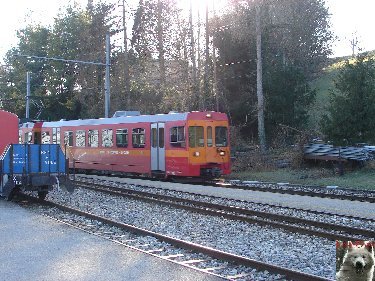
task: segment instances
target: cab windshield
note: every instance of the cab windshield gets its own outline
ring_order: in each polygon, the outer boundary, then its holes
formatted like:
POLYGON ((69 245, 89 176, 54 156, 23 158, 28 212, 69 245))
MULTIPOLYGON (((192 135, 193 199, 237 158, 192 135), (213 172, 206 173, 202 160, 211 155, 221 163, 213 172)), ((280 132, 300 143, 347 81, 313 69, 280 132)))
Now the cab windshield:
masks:
POLYGON ((191 148, 198 147, 204 147, 204 128, 201 126, 190 126, 189 129, 188 134, 189 132, 189 145, 191 148))
POLYGON ((224 147, 228 146, 228 140, 227 133, 228 135, 227 128, 228 127, 224 127, 218 126, 219 127, 215 127, 215 143, 216 147, 224 147))

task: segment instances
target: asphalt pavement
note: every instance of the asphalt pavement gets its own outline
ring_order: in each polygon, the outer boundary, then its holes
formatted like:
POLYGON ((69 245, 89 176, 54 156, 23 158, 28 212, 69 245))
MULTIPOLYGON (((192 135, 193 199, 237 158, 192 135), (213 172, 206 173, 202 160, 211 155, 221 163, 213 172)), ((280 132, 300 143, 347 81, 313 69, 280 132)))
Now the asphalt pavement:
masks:
POLYGON ((13 281, 42 281, 46 280, 51 281, 67 281, 134 280, 148 281, 163 280, 202 280, 213 281, 222 279, 149 255, 99 237, 84 232, 36 213, 15 203, 6 201, 0 197, 0 280, 13 281))

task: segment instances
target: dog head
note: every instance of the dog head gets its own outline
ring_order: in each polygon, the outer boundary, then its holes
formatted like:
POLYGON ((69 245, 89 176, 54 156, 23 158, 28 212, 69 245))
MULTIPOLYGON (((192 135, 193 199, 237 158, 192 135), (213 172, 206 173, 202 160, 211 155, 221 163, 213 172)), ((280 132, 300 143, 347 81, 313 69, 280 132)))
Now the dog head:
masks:
POLYGON ((365 271, 369 270, 370 269, 374 266, 374 250, 372 244, 368 244, 363 246, 353 246, 350 242, 346 259, 355 270, 357 274, 361 274, 365 271))

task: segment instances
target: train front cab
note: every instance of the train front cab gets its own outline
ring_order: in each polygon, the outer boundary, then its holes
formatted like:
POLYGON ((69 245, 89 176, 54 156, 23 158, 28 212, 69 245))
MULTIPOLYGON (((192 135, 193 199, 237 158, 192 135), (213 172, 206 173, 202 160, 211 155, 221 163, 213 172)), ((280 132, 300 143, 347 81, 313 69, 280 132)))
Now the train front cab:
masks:
POLYGON ((228 124, 227 120, 215 120, 217 119, 210 120, 213 114, 208 113, 205 120, 192 120, 188 122, 189 164, 190 173, 195 175, 199 174, 199 176, 209 178, 216 178, 222 175, 229 174, 230 172, 230 156, 228 124))
POLYGON ((230 155, 229 138, 228 121, 225 114, 213 112, 211 113, 201 113, 192 113, 190 117, 184 122, 177 122, 173 124, 168 124, 165 130, 168 136, 166 144, 167 149, 165 157, 166 161, 166 176, 182 176, 191 177, 214 178, 230 173, 230 155))

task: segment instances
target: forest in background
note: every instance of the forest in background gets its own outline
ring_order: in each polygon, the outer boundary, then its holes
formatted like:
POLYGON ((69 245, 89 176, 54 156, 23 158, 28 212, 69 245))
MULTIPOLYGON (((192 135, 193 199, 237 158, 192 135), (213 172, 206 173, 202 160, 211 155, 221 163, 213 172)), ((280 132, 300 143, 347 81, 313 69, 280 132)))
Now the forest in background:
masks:
POLYGON ((111 113, 120 110, 140 110, 144 115, 172 111, 217 110, 227 113, 240 138, 252 143, 257 143, 257 126, 256 63, 257 59, 256 46, 257 38, 255 16, 256 5, 260 5, 263 66, 263 88, 265 100, 265 127, 269 146, 278 141, 281 128, 293 128, 292 132, 310 130, 309 115, 314 104, 316 92, 311 86, 311 81, 321 74, 323 67, 327 65, 334 36, 330 28, 329 13, 323 0, 284 0, 248 1, 230 0, 227 6, 215 11, 210 8, 208 21, 205 14, 182 11, 175 0, 139 0, 136 10, 128 11, 127 17, 132 17, 133 26, 126 26, 128 21, 123 22, 123 14, 118 12, 118 4, 111 4, 89 0, 86 7, 70 6, 57 15, 52 26, 30 25, 18 31, 19 45, 8 51, 5 59, 6 65, 0 68, 0 87, 1 107, 17 114, 21 117, 25 117, 26 72, 31 72, 31 90, 33 105, 31 109, 31 117, 48 120, 91 118, 99 118, 104 116, 104 89, 105 69, 101 66, 32 59, 18 55, 61 58, 85 61, 105 62, 105 38, 108 31, 111 36, 111 113), (124 25, 131 34, 124 44, 117 44, 123 39, 124 25))

